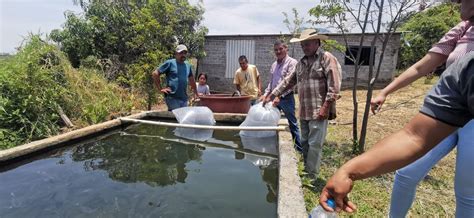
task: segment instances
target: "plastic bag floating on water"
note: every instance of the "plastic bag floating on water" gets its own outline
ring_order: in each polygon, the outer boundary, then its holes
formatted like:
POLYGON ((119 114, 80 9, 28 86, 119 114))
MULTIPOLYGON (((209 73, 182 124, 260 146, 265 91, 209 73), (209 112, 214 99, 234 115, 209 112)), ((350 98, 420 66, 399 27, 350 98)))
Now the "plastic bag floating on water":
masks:
MULTIPOLYGON (((180 124, 208 125, 214 126, 216 122, 214 118, 211 110, 207 107, 200 106, 198 107, 184 107, 176 109, 172 111, 175 116, 177 120, 180 124)), ((205 141, 211 138, 214 130, 199 129, 191 128, 175 128, 174 132, 176 136, 188 139, 200 141, 205 141)))
MULTIPOLYGON (((249 111, 247 116, 243 123, 240 125, 241 127, 248 126, 277 126, 280 119, 280 112, 277 108, 272 106, 272 104, 268 103, 263 107, 261 102, 257 104, 252 106, 249 111)), ((257 138, 275 136, 277 131, 248 131, 242 130, 240 132, 240 136, 253 137, 259 137, 257 138)))

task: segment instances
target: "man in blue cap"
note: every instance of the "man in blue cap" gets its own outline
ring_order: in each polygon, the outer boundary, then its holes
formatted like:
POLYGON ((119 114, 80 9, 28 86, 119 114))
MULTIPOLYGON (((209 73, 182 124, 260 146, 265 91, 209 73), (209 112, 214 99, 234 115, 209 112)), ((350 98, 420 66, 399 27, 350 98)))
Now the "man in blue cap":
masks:
POLYGON ((186 60, 187 52, 188 50, 186 46, 181 44, 176 47, 175 58, 167 60, 156 69, 152 74, 153 79, 156 86, 159 91, 164 94, 166 103, 169 111, 179 108, 187 106, 188 102, 188 97, 186 88, 189 82, 189 84, 194 93, 196 98, 198 97, 195 80, 192 73, 192 69, 190 64, 186 60), (166 87, 162 88, 161 83, 160 77, 161 73, 166 75, 166 87))

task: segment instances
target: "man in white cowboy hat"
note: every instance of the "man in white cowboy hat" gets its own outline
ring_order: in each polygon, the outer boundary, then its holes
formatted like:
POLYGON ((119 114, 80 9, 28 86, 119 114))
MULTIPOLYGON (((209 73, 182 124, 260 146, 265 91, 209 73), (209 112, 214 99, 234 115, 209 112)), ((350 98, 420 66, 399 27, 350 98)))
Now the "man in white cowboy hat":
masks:
POLYGON ((272 92, 264 101, 264 104, 274 98, 273 102, 274 106, 278 104, 278 100, 285 91, 292 88, 296 84, 299 96, 299 113, 301 136, 301 144, 303 148, 303 154, 305 162, 305 169, 311 175, 316 177, 319 171, 321 161, 322 147, 327 131, 328 119, 335 119, 335 101, 340 97, 339 93, 341 84, 341 67, 336 58, 330 53, 321 49, 321 40, 327 39, 327 36, 318 34, 316 30, 312 29, 306 29, 301 33, 300 37, 291 39, 290 42, 300 42, 303 51, 305 55, 297 64, 295 70, 281 81, 277 87, 272 92))
POLYGON ((170 59, 166 61, 155 70, 152 74, 153 79, 156 86, 159 91, 164 94, 166 103, 169 111, 179 108, 187 106, 188 100, 187 89, 188 81, 189 79, 189 84, 195 95, 195 97, 198 97, 196 85, 192 72, 191 65, 186 61, 187 51, 188 51, 186 45, 181 44, 176 47, 174 59, 170 59), (166 87, 162 89, 161 84, 160 77, 161 73, 166 75, 166 87))

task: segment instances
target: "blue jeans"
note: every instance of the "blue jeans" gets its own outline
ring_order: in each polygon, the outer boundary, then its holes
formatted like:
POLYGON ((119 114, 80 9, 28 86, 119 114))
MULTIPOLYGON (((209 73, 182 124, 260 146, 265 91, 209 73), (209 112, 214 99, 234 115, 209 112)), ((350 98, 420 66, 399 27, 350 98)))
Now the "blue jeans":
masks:
POLYGON ((296 117, 295 116, 295 104, 294 95, 290 94, 281 99, 280 97, 280 101, 277 107, 280 110, 284 112, 286 118, 287 118, 292 137, 294 144, 295 149, 300 152, 303 152, 300 140, 300 133, 296 117))
POLYGON ((321 165, 322 148, 327 132, 328 120, 300 120, 301 128, 301 142, 303 150, 303 154, 305 165, 305 170, 309 173, 314 175, 312 176, 317 176, 319 173, 320 163, 321 165))
POLYGON ((474 134, 474 121, 472 120, 462 128, 463 129, 458 130, 458 140, 456 162, 455 186, 456 206, 456 217, 474 217, 474 174, 472 169, 474 166, 474 142, 473 138, 474 134))
POLYGON ((168 109, 168 111, 171 111, 178 108, 185 107, 186 107, 188 102, 187 99, 183 100, 184 99, 179 99, 167 96, 166 98, 165 96, 165 101, 167 105, 168 109))
POLYGON ((390 212, 389 217, 405 217, 414 199, 417 185, 427 174, 437 162, 449 153, 457 144, 458 150, 456 160, 455 189, 456 199, 456 217, 474 217, 474 173, 471 172, 474 165, 474 144, 472 137, 474 134, 474 121, 472 120, 456 132, 450 135, 421 158, 399 170, 396 173, 391 197, 390 212))

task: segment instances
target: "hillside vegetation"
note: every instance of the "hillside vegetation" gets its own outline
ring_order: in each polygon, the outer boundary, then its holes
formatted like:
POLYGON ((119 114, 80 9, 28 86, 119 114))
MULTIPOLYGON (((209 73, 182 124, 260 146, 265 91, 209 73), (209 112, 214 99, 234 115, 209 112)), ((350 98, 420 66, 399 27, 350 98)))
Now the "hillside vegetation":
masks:
POLYGON ((58 113, 59 106, 78 128, 107 120, 111 114, 129 114, 133 109, 144 109, 145 102, 138 93, 133 93, 106 80, 97 69, 82 68, 74 69, 62 51, 44 41, 38 36, 31 36, 28 42, 15 55, 0 61, 0 110, 0 149, 4 149, 57 134, 64 125, 61 120, 58 113))

